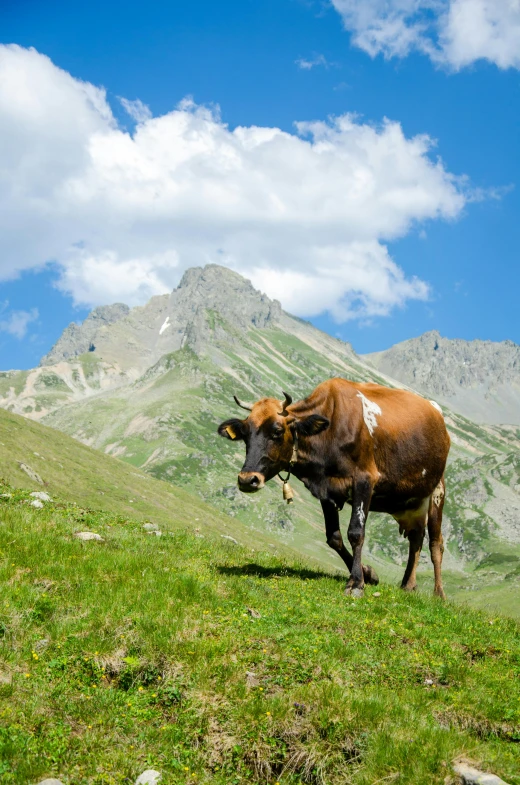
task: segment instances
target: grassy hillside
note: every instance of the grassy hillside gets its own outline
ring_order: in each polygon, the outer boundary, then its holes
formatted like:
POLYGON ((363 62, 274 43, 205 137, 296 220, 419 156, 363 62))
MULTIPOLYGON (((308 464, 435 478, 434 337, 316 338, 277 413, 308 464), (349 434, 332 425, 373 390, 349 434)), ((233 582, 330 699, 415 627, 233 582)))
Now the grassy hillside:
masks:
MULTIPOLYGON (((274 480, 263 493, 252 499, 238 492, 234 480, 244 450, 213 435, 211 441, 203 432, 212 426, 208 415, 199 423, 200 433, 196 432, 197 416, 184 414, 183 427, 192 428, 192 451, 199 440, 208 444, 193 457, 175 477, 175 483, 182 481, 184 487, 154 478, 137 467, 88 447, 60 432, 0 409, 0 475, 16 487, 49 492, 83 508, 103 509, 125 518, 153 521, 167 531, 185 527, 232 537, 244 545, 302 557, 327 570, 343 571, 343 563, 326 545, 319 505, 299 483, 293 483, 297 502, 290 508, 281 501, 281 487, 274 480), (32 480, 19 466, 23 462, 40 476, 44 485, 32 480), (223 485, 224 472, 230 481, 223 485), (201 500, 196 493, 206 497, 207 503, 201 500)), ((445 522, 448 545, 444 560, 445 583, 451 598, 519 617, 520 546, 500 538, 487 506, 494 487, 497 495, 507 487, 516 488, 520 482, 518 458, 502 453, 499 458, 492 455, 473 461, 458 460, 450 467, 445 522), (483 476, 490 488, 483 488, 483 476), (461 567, 460 554, 466 559, 461 567)), ((381 579, 397 585, 401 580, 408 553, 408 543, 399 534, 398 528, 391 517, 371 514, 368 524, 364 561, 374 565, 381 579)), ((428 548, 424 545, 418 579, 421 590, 430 592, 433 578, 428 548)), ((165 422, 172 440, 176 438, 179 420, 165 422)), ((514 516, 514 497, 513 493, 503 499, 510 515, 514 516)), ((342 515, 345 529, 348 521, 348 508, 342 515)))
MULTIPOLYGON (((248 401, 288 390, 295 399, 308 395, 319 381, 334 376, 400 386, 354 353, 352 347, 281 311, 279 304, 268 300, 237 274, 212 265, 188 271, 173 295, 152 298, 146 306, 134 309, 91 335, 87 324, 66 331, 49 356, 57 362, 29 371, 0 373, 0 406, 40 421, 130 465, 124 479, 117 479, 115 465, 99 457, 102 477, 80 496, 83 468, 72 485, 66 479, 62 486, 73 500, 123 513, 150 516, 149 504, 161 507, 168 518, 172 506, 186 509, 181 521, 199 517, 193 495, 207 505, 204 515, 219 530, 232 519, 246 542, 267 540, 316 560, 328 568, 337 568, 338 558, 325 544, 321 507, 299 482, 294 483, 295 503, 291 508, 283 503, 280 480, 275 479, 258 495, 240 494, 235 478, 243 462, 244 446, 217 438, 217 423, 240 412, 233 403, 233 393, 248 401), (147 483, 141 470, 163 483, 147 494, 147 483), (108 502, 103 482, 111 484, 108 502), (172 483, 174 490, 167 492, 165 483, 172 483), (191 495, 183 498, 181 487, 191 495)), ((446 422, 452 439, 444 523, 445 565, 452 590, 462 595, 471 588, 471 601, 486 604, 488 597, 515 613, 514 595, 520 580, 520 472, 518 458, 520 429, 476 424, 460 414, 446 410, 446 422), (495 564, 482 563, 487 557, 495 558, 495 564), (514 561, 500 561, 504 554, 514 561)), ((370 514, 364 556, 383 577, 398 582, 407 558, 407 543, 390 517, 370 514)), ((50 478, 54 468, 42 460, 46 453, 36 446, 26 460, 50 478)), ((6 476, 16 482, 27 481, 11 462, 6 476)), ((96 479, 100 475, 95 460, 89 463, 96 479)), ((429 569, 429 556, 425 550, 421 567, 429 569)), ((349 508, 342 514, 343 528, 348 526, 349 508)), ((124 471, 118 462, 117 477, 124 471)))
POLYGON ((210 532, 176 531, 159 538, 147 535, 141 523, 59 502, 33 510, 28 492, 3 487, 0 499, 0 579, 3 589, 0 611, 0 782, 24 785, 50 775, 69 785, 112 785, 132 782, 146 767, 161 770, 164 785, 192 783, 265 783, 326 785, 372 785, 377 782, 428 785, 446 783, 452 759, 464 755, 515 785, 520 785, 520 628, 510 619, 489 616, 421 595, 411 596, 384 585, 357 601, 342 596, 343 579, 259 550, 239 547, 210 532), (72 535, 79 529, 96 530, 105 540, 83 543, 72 535))
MULTIPOLYGON (((304 558, 316 558, 327 567, 335 568, 338 560, 325 543, 321 507, 299 482, 294 482, 295 504, 290 508, 282 502, 281 485, 274 479, 258 496, 240 494, 235 479, 244 459, 244 447, 216 437, 217 423, 240 412, 233 402, 233 392, 247 400, 265 391, 290 390, 296 397, 307 395, 318 379, 337 374, 363 379, 367 372, 351 358, 318 352, 297 337, 272 328, 243 334, 239 345, 219 344, 220 364, 186 349, 166 355, 133 384, 77 404, 66 406, 45 418, 46 423, 152 474, 156 478, 188 489, 223 514, 228 514, 260 535, 298 551, 304 558)), ((502 582, 502 571, 480 573, 476 581, 470 574, 485 556, 506 546, 520 557, 520 530, 515 530, 515 508, 520 508, 520 480, 515 461, 516 434, 476 425, 458 415, 449 414, 447 421, 452 440, 445 522, 446 553, 445 568, 453 572, 450 585, 464 598, 467 586, 472 585, 472 599, 485 606, 489 587, 498 601, 506 595, 492 584, 502 582), (509 479, 508 466, 515 480, 509 479)), ((366 560, 373 563, 380 575, 395 582, 401 579, 407 557, 407 541, 400 536, 398 527, 391 517, 371 513, 367 527, 366 560)), ((431 569, 427 547, 422 562, 423 569, 431 569)), ((349 508, 342 515, 344 529, 348 524, 349 508)), ((518 587, 517 579, 507 584, 518 587)))
POLYGON ((135 520, 149 520, 167 529, 177 529, 187 527, 233 536, 244 544, 253 546, 258 542, 267 545, 268 539, 258 532, 254 533, 240 522, 211 507, 184 489, 156 479, 134 467, 82 444, 61 432, 0 409, 0 476, 15 487, 32 491, 45 491, 53 497, 57 496, 82 508, 101 508, 122 518, 129 517, 135 520), (19 466, 23 463, 38 475, 42 483, 32 478, 19 466))

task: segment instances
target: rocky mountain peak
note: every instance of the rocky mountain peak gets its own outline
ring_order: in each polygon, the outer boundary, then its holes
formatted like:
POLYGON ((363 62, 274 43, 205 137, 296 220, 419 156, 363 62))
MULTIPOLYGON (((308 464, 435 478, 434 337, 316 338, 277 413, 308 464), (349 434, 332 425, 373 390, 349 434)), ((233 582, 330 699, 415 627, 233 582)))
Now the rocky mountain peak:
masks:
POLYGON ((40 365, 50 365, 91 351, 104 360, 120 364, 124 368, 133 367, 141 369, 148 367, 163 355, 186 346, 198 354, 204 353, 213 342, 220 340, 229 340, 231 332, 274 326, 282 319, 281 305, 255 289, 250 281, 225 267, 212 264, 207 266, 188 269, 184 274, 178 287, 171 294, 153 297, 145 306, 129 309, 127 305, 117 304, 95 308, 81 325, 74 323, 68 326, 50 352, 42 358, 40 365))
POLYGON ((223 318, 228 320, 236 326, 246 328, 250 326, 263 327, 276 323, 280 320, 282 313, 281 304, 276 300, 271 300, 264 294, 255 289, 250 281, 232 270, 215 264, 209 264, 202 268, 190 268, 184 274, 178 287, 171 293, 169 306, 174 311, 187 308, 193 313, 199 308, 217 312, 223 318))
POLYGON ((66 328, 58 340, 47 354, 40 361, 40 366, 53 364, 79 355, 89 351, 93 351, 95 347, 94 341, 96 334, 100 328, 113 324, 126 316, 131 309, 121 302, 110 305, 99 306, 93 309, 81 325, 73 322, 66 328))
POLYGON ((434 351, 439 348, 439 342, 442 341, 442 337, 438 330, 433 330, 427 332, 423 334, 420 338, 426 345, 431 345, 434 351))

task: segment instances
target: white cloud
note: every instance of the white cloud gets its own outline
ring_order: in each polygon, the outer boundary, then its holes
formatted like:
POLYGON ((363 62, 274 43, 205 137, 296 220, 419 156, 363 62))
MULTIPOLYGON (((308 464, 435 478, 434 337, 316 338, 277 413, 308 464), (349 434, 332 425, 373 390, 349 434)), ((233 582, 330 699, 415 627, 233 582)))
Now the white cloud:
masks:
POLYGON ((426 136, 406 137, 398 123, 387 121, 375 128, 349 114, 326 122, 299 123, 292 134, 273 128, 250 126, 230 130, 215 112, 186 100, 170 113, 153 119, 138 106, 140 119, 132 135, 115 124, 104 90, 74 79, 35 51, 6 45, 0 48, 0 168, 4 176, 0 192, 0 277, 6 278, 53 261, 61 272, 60 285, 78 303, 93 305, 124 300, 133 306, 174 288, 186 267, 214 262, 226 265, 251 278, 257 286, 297 315, 310 316, 328 309, 339 319, 387 313, 409 299, 427 297, 426 283, 406 275, 390 257, 385 243, 408 233, 413 226, 431 219, 455 219, 469 198, 463 180, 452 175, 431 154, 432 141, 426 136))
POLYGON ((485 59, 504 69, 511 67, 520 68, 520 0, 452 0, 447 16, 446 23, 442 31, 441 44, 447 60, 456 68, 464 67, 479 59, 485 59))
POLYGON ((329 62, 323 54, 319 54, 315 53, 311 58, 298 58, 295 62, 301 70, 310 70, 317 66, 322 66, 327 69, 335 64, 329 62))
POLYGON ((387 57, 404 57, 414 50, 427 54, 436 63, 446 65, 457 70, 481 59, 487 60, 504 69, 509 67, 520 68, 520 0, 332 0, 332 4, 342 16, 345 26, 352 34, 353 43, 373 57, 380 53, 387 57))
POLYGON ((38 319, 39 315, 38 309, 34 308, 29 311, 19 310, 14 310, 8 311, 8 302, 4 302, 0 308, 0 314, 4 317, 0 319, 0 331, 5 332, 19 339, 24 338, 27 332, 30 323, 38 319))
POLYGON ((132 101, 123 97, 119 99, 127 114, 138 123, 141 123, 152 118, 152 114, 148 106, 138 99, 132 101))

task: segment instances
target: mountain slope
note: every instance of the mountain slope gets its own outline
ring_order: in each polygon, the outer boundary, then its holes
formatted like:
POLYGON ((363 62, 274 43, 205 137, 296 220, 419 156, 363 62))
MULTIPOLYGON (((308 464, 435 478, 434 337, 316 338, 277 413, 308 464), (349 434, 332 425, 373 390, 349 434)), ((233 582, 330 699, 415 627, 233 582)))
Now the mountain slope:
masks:
MULTIPOLYGON (((156 298, 91 334, 94 350, 60 362, 3 379, 9 389, 3 403, 66 433, 91 446, 199 496, 213 508, 246 525, 253 535, 287 545, 335 569, 339 558, 326 546, 320 504, 295 482, 296 503, 289 508, 282 502, 281 483, 274 479, 261 494, 249 497, 237 491, 236 476, 243 461, 243 447, 216 436, 217 423, 237 413, 232 395, 248 400, 288 391, 296 398, 306 396, 321 379, 336 376, 400 386, 355 355, 350 346, 283 312, 277 304, 254 290, 250 283, 225 268, 211 266, 188 271, 173 295, 156 298), (54 379, 54 399, 41 381, 41 377, 54 379)), ((508 574, 507 591, 499 601, 509 605, 510 590, 518 586, 513 562, 503 561, 504 552, 514 560, 520 555, 520 536, 516 522, 520 486, 508 478, 515 464, 518 442, 516 430, 476 424, 456 412, 444 412, 452 440, 445 525, 447 537, 446 569, 451 572, 452 594, 466 585, 473 586, 472 598, 479 600, 508 574), (494 554, 498 567, 485 564, 472 576, 482 560, 494 554)), ((367 529, 366 560, 371 560, 381 575, 396 582, 402 573, 407 547, 392 518, 371 514, 367 529)), ((429 571, 429 558, 425 549, 421 568, 429 571)), ((348 520, 348 508, 343 514, 344 527, 348 520)))
POLYGON ((143 521, 149 520, 167 530, 183 529, 200 530, 232 536, 245 545, 275 547, 265 538, 251 535, 250 530, 238 521, 210 507, 186 490, 158 480, 138 469, 83 445, 65 434, 0 409, 0 477, 17 488, 46 492, 53 498, 65 500, 81 509, 102 509, 115 515, 143 521))
POLYGON ((375 368, 423 394, 433 396, 441 403, 471 419, 481 423, 520 425, 520 346, 511 341, 497 342, 476 340, 470 341, 443 338, 436 330, 395 345, 387 350, 363 356, 375 368))

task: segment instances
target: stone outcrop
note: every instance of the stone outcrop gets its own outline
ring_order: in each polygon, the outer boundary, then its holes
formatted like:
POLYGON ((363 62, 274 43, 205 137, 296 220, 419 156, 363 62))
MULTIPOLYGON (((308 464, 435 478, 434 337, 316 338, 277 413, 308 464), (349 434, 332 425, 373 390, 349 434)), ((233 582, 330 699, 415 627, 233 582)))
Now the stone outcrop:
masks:
POLYGON ((454 771, 459 777, 462 785, 507 785, 506 782, 494 774, 483 772, 468 764, 463 762, 454 764, 454 771))
POLYGON ((467 417, 480 422, 499 424, 520 424, 520 346, 508 340, 501 342, 477 340, 470 341, 444 338, 436 331, 432 331, 395 345, 387 350, 363 356, 377 369, 425 395, 435 399, 467 417))
POLYGON ((56 343, 46 355, 40 361, 41 366, 54 364, 77 356, 95 349, 96 336, 99 330, 118 321, 127 315, 130 310, 127 305, 120 303, 115 304, 97 307, 89 314, 82 324, 71 323, 64 331, 56 343))

